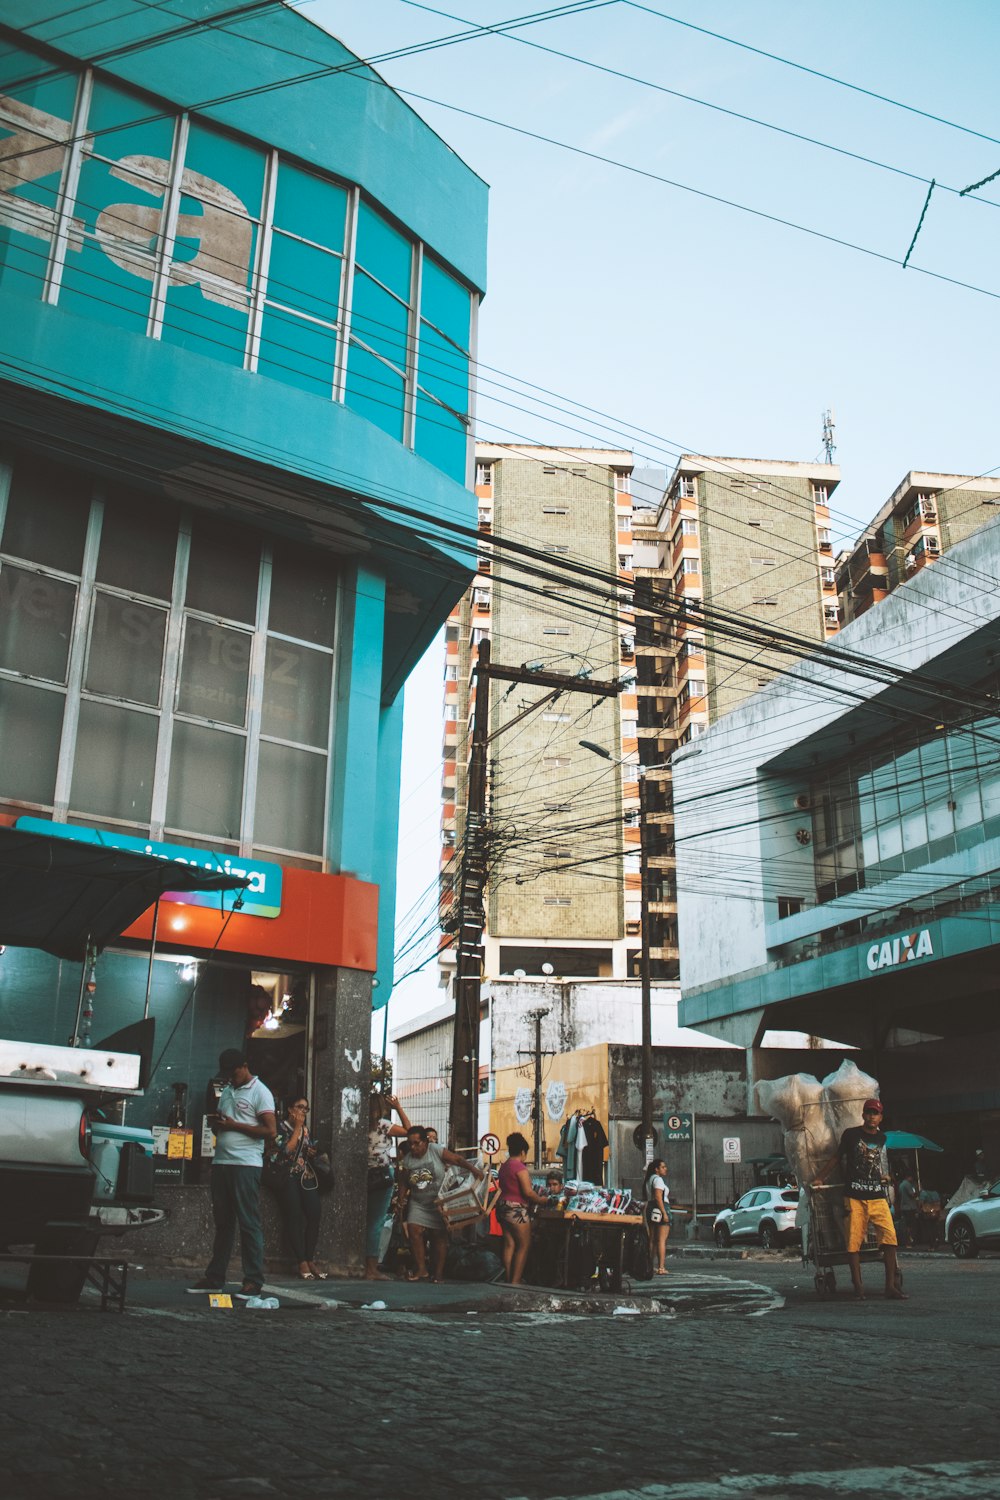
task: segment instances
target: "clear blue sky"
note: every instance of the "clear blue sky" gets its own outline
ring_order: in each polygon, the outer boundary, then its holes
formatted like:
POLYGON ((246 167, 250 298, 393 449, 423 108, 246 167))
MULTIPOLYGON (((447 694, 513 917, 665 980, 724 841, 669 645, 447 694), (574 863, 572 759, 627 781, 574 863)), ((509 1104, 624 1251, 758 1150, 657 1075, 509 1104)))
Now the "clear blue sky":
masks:
MULTIPOLYGON (((513 389, 480 396, 480 434, 498 440, 632 447, 639 462, 670 466, 679 452, 807 460, 820 456, 822 409, 834 407, 842 482, 836 496, 838 545, 853 538, 910 468, 975 474, 1000 469, 995 370, 1000 299, 1000 178, 974 198, 950 194, 1000 169, 1000 145, 967 132, 1000 138, 995 76, 1000 8, 989 0, 949 3, 653 0, 653 8, 966 126, 963 133, 624 4, 532 26, 516 34, 937 182, 911 264, 984 288, 994 297, 972 292, 419 100, 413 106, 490 185, 489 288, 481 316, 479 358, 513 389), (528 382, 602 414, 563 418, 539 403, 528 382)), ((920 217, 928 185, 500 37, 485 37, 377 67, 392 86, 499 119, 902 260, 920 217)), ((408 715, 400 917, 433 881, 437 859, 440 657, 415 678, 408 715)), ((441 0, 457 22, 396 0, 309 0, 301 8, 363 57, 527 13, 528 6, 441 0)), ((391 1022, 437 999, 432 967, 396 995, 391 1022)))

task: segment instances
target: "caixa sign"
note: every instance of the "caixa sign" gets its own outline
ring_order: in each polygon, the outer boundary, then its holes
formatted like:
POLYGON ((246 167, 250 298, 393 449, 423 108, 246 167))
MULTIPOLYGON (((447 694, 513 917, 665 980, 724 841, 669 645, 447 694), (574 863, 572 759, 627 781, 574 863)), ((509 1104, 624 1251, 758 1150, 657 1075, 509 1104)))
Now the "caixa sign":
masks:
POLYGON ((259 917, 274 918, 280 914, 282 890, 282 867, 276 863, 216 853, 209 850, 174 845, 80 826, 61 824, 33 817, 19 817, 14 827, 28 832, 142 854, 166 861, 201 867, 209 871, 235 875, 250 880, 244 891, 164 893, 164 900, 176 900, 194 906, 210 906, 259 917))
POLYGON ((934 951, 931 933, 927 928, 919 931, 890 938, 871 944, 867 951, 866 962, 868 970, 873 973, 888 968, 934 955, 934 951))

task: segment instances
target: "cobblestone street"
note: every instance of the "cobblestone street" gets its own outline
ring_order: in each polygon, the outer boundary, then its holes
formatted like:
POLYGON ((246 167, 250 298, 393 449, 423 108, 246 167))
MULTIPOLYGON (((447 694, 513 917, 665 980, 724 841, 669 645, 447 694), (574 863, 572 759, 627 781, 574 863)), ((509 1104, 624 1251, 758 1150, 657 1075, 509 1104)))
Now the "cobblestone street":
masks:
MULTIPOLYGON (((400 1311, 391 1285, 386 1311, 343 1305, 320 1308, 299 1290, 276 1311, 210 1311, 165 1273, 136 1274, 126 1314, 100 1313, 92 1302, 64 1311, 6 1309, 0 1316, 7 1389, 2 1422, 5 1500, 146 1495, 191 1500, 230 1496, 429 1497, 504 1500, 644 1491, 647 1497, 781 1496, 897 1493, 915 1498, 997 1494, 1000 1470, 994 1463, 1000 1261, 917 1260, 907 1266, 908 1303, 886 1304, 873 1274, 870 1301, 817 1301, 809 1277, 793 1259, 697 1262, 675 1257, 665 1292, 675 1312, 630 1316, 581 1315, 548 1311, 495 1313, 452 1288, 421 1289, 425 1309, 438 1299, 446 1311, 400 1311)), ((379 1297, 384 1288, 353 1285, 352 1301, 379 1297)))

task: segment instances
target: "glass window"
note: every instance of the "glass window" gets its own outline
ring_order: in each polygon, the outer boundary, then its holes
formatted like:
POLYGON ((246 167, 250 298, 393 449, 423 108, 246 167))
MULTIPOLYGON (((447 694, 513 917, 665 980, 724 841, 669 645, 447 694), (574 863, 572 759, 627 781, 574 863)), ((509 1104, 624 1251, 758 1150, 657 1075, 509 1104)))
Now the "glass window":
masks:
POLYGON ((411 243, 365 202, 360 203, 358 217, 356 252, 357 262, 399 297, 408 300, 410 294, 412 250, 411 243))
POLYGON ((3 788, 6 799, 50 806, 53 802, 65 696, 61 693, 6 680, 0 679, 0 762, 3 766, 3 788))
POLYGON ((330 654, 286 641, 271 638, 267 644, 262 713, 262 733, 293 742, 325 748, 328 743, 332 660, 330 654))
POLYGON ((97 581, 163 600, 171 600, 178 527, 176 512, 162 501, 138 494, 130 495, 119 494, 112 497, 105 504, 96 574, 97 581))
POLYGON ((65 682, 77 591, 74 584, 4 562, 0 568, 0 667, 59 683, 65 682))
POLYGON ((263 741, 260 749, 254 835, 255 843, 277 848, 319 854, 323 852, 324 834, 323 818, 327 762, 327 757, 263 741))
POLYGON ((55 230, 58 193, 69 139, 77 85, 76 74, 61 72, 55 76, 48 61, 0 41, 0 77, 12 80, 10 84, 0 84, 0 92, 11 94, 19 101, 16 118, 4 112, 0 119, 0 143, 14 133, 23 133, 32 156, 6 162, 5 198, 7 211, 0 229, 0 286, 21 296, 40 298, 44 284, 48 247, 55 230))
POLYGON ((398 369, 406 368, 409 309, 362 271, 358 271, 355 276, 352 305, 351 325, 352 333, 369 348, 389 361, 398 369))
POLYGON ((263 312, 257 362, 258 373, 332 400, 338 335, 332 328, 307 320, 268 304, 263 312))
POLYGON ((174 723, 168 796, 167 822, 171 830, 217 836, 226 839, 239 838, 244 766, 244 736, 181 721, 174 723))
POLYGON ((64 572, 80 574, 89 513, 90 481, 81 474, 24 453, 15 464, 3 531, 2 551, 64 572))
POLYGON ((159 705, 164 642, 167 616, 167 611, 99 590, 95 596, 94 613, 87 663, 85 685, 90 692, 150 705, 159 705))
POLYGON ((186 606, 203 612, 252 624, 256 621, 258 592, 260 553, 259 545, 233 530, 198 522, 192 533, 186 592, 186 606))
POLYGON ((159 717, 111 705, 84 700, 81 704, 71 794, 71 805, 75 812, 123 820, 149 826, 159 717))
POLYGON ((352 342, 349 355, 345 395, 345 404, 398 441, 403 438, 404 386, 403 378, 372 354, 352 342))
POLYGON ((245 725, 252 635, 188 615, 186 620, 176 707, 179 712, 238 726, 245 725))
POLYGON ((337 251, 344 249, 347 194, 344 189, 282 160, 278 171, 274 208, 274 224, 282 229, 337 251))
POLYGON ((429 256, 424 256, 421 278, 421 315, 462 349, 468 351, 470 342, 470 315, 471 301, 469 291, 437 265, 429 256))
POLYGON ((281 549, 274 549, 268 625, 270 630, 295 637, 318 645, 333 646, 334 641, 337 580, 333 558, 315 563, 304 562, 300 556, 281 549))
POLYGON ((330 323, 336 322, 339 314, 341 259, 327 251, 275 231, 271 244, 267 288, 268 300, 330 323))

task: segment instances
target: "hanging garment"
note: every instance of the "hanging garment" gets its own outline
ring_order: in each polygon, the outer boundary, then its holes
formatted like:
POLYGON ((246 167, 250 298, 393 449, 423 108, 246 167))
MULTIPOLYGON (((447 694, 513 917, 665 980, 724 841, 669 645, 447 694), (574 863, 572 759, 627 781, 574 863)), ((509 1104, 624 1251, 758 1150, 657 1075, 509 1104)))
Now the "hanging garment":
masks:
POLYGON ((575 1155, 578 1130, 578 1115, 573 1114, 564 1123, 561 1130, 559 1144, 556 1151, 556 1156, 564 1160, 568 1175, 572 1176, 576 1169, 576 1160, 575 1155))
POLYGON ((586 1180, 602 1186, 604 1182, 604 1151, 608 1144, 608 1139, 602 1125, 593 1115, 581 1124, 581 1133, 585 1139, 585 1145, 582 1157, 583 1165, 583 1175, 586 1180))

